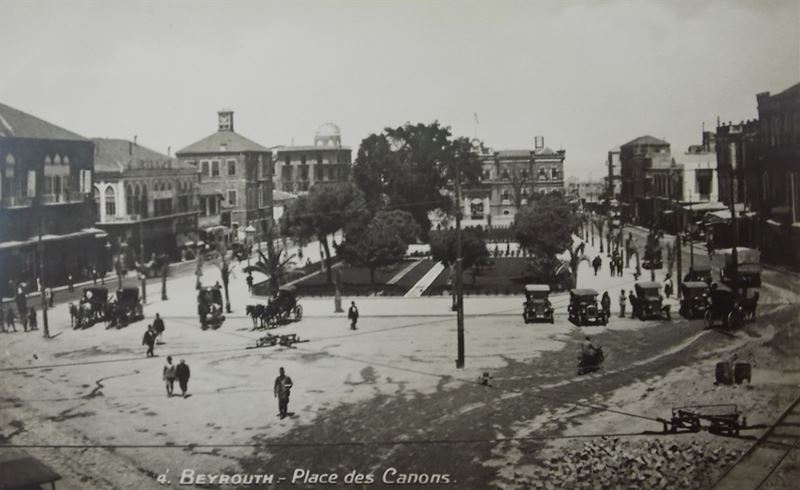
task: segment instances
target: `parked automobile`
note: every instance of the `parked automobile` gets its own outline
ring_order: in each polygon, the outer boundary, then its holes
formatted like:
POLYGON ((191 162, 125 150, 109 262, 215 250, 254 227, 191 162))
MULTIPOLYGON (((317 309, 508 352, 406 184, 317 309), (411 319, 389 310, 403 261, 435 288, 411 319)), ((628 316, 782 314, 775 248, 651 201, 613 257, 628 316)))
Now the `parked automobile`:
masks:
POLYGON ((681 293, 682 297, 680 303, 679 314, 687 319, 704 318, 708 302, 708 286, 705 282, 697 281, 689 281, 681 283, 681 293))
POLYGON ((634 310, 633 314, 641 320, 654 319, 670 319, 670 305, 663 305, 663 297, 661 294, 661 285, 656 282, 648 282, 637 282, 634 287, 635 291, 635 300, 633 306, 634 310))
POLYGON ((212 328, 216 329, 220 327, 225 319, 223 312, 222 291, 218 285, 213 287, 206 287, 198 289, 198 313, 202 329, 212 328))
POLYGON ((713 280, 712 275, 712 267, 708 264, 694 264, 689 270, 682 280, 685 282, 700 281, 705 282, 707 286, 710 285, 713 280))
POLYGON ((83 294, 77 306, 70 304, 70 313, 72 320, 73 328, 85 328, 93 325, 98 322, 107 320, 108 306, 108 289, 104 287, 91 287, 83 289, 83 294))
POLYGON ((548 285, 536 284, 529 284, 525 286, 526 300, 524 304, 523 317, 526 324, 531 322, 540 321, 546 321, 554 324, 554 308, 549 300, 550 288, 548 285))
POLYGON ((131 323, 144 319, 143 308, 138 288, 124 288, 116 291, 116 300, 109 319, 110 324, 114 326, 125 326, 131 323))
POLYGON ((726 285, 732 288, 757 288, 761 286, 761 275, 760 252, 759 250, 743 247, 736 247, 736 259, 734 259, 733 249, 728 249, 723 252, 725 259, 725 264, 721 272, 721 282, 726 285))
POLYGON ((598 304, 597 298, 598 292, 593 289, 573 289, 570 293, 570 303, 568 307, 569 320, 578 326, 591 325, 607 325, 608 319, 598 304))

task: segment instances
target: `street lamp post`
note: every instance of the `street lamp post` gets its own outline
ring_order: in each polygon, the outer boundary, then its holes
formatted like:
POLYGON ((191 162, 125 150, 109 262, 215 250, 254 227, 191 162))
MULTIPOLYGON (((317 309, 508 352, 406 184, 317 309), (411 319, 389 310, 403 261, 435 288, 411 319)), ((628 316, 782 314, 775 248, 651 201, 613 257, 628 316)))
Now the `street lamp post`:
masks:
POLYGON ((248 247, 247 254, 247 259, 248 275, 246 280, 249 289, 252 289, 253 279, 252 280, 251 262, 250 255, 254 238, 256 233, 256 229, 250 223, 245 229, 246 238, 248 247))
POLYGON ((49 325, 47 309, 48 309, 47 300, 45 293, 46 289, 44 277, 44 247, 42 237, 44 225, 44 211, 42 203, 38 201, 37 205, 39 217, 39 231, 37 248, 38 256, 37 265, 38 269, 38 275, 40 286, 40 293, 42 305, 43 331, 43 335, 45 338, 49 338, 49 325))

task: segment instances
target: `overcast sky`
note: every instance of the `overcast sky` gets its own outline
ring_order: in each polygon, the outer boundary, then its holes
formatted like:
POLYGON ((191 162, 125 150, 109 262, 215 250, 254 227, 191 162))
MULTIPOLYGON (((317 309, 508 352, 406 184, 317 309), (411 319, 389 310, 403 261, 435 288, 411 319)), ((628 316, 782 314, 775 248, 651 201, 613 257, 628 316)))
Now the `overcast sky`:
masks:
POLYGON ((778 92, 800 81, 800 3, 796 0, 625 1, 545 2, 356 2, 352 1, 302 2, 45 2, 0 0, 0 49, 2 53, 0 101, 89 137, 139 138, 140 143, 160 151, 177 150, 216 130, 216 111, 224 106, 234 109, 236 131, 266 146, 312 143, 315 129, 328 120, 341 126, 344 144, 357 148, 362 138, 389 125, 438 120, 460 135, 473 137, 475 112, 478 116, 477 135, 494 149, 532 147, 534 136, 543 135, 547 146, 566 149, 567 175, 601 177, 607 150, 645 133, 667 139, 677 151, 699 141, 702 122, 713 129, 718 115, 725 121, 757 117, 755 94, 762 91, 778 92))

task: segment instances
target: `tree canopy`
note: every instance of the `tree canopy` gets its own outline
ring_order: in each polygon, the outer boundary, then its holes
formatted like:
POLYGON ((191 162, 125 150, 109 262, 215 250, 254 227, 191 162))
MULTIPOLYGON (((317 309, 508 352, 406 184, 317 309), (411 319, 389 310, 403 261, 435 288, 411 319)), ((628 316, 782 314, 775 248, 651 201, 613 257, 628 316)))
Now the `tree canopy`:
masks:
POLYGON ((418 233, 418 228, 411 215, 407 212, 395 210, 378 212, 369 223, 366 228, 348 233, 346 239, 338 248, 337 255, 350 264, 369 268, 370 274, 370 284, 374 284, 374 275, 377 268, 399 263, 404 257, 410 242, 415 239, 418 233))
POLYGON ((343 183, 318 185, 312 186, 308 194, 300 196, 290 204, 281 219, 281 230, 284 235, 290 236, 301 242, 308 242, 315 237, 322 244, 326 265, 328 282, 332 284, 332 274, 330 266, 331 257, 328 236, 342 229, 346 231, 356 223, 364 220, 367 213, 363 193, 352 183, 347 182, 343 183))
MULTIPOLYGON (((455 230, 446 230, 432 233, 430 242, 431 254, 434 260, 440 261, 446 266, 450 267, 454 266, 457 258, 457 242, 455 230)), ((470 230, 466 230, 461 232, 462 254, 462 270, 480 264, 481 261, 489 257, 489 253, 485 241, 474 232, 470 230)))
POLYGON ((534 254, 542 254, 548 256, 555 256, 570 248, 573 238, 573 234, 577 231, 579 223, 577 216, 568 202, 558 195, 545 196, 530 204, 521 208, 516 215, 514 224, 515 234, 520 244, 534 254))
POLYGON ((426 236, 431 226, 427 213, 436 209, 448 210, 451 205, 450 199, 441 191, 455 180, 455 166, 458 159, 463 182, 476 182, 480 174, 480 163, 470 141, 465 138, 453 139, 449 128, 434 122, 430 124, 408 124, 395 128, 385 128, 384 132, 370 135, 362 141, 353 168, 353 176, 356 184, 364 193, 368 205, 373 212, 383 209, 399 209, 409 212, 420 226, 426 236))

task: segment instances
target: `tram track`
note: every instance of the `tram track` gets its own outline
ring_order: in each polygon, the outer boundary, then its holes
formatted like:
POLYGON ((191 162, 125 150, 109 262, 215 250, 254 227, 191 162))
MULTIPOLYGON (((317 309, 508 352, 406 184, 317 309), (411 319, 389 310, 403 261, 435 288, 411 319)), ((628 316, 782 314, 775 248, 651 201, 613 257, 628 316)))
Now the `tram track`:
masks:
POLYGON ((793 483, 786 484, 785 473, 789 470, 797 471, 796 459, 800 453, 795 452, 800 448, 800 396, 797 396, 780 415, 748 449, 744 451, 740 457, 718 477, 710 489, 717 490, 734 489, 793 488, 793 483))

